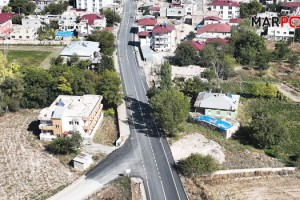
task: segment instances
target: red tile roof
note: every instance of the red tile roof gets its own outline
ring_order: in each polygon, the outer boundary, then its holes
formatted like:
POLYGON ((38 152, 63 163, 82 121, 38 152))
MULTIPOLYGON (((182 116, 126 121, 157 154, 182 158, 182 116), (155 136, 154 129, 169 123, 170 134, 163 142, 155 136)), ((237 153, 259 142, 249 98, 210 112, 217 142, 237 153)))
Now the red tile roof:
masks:
POLYGON ((13 14, 9 13, 0 13, 0 24, 4 23, 12 18, 13 14))
POLYGON ((160 7, 156 7, 152 6, 148 8, 148 10, 153 11, 160 11, 160 7))
POLYGON ((156 25, 157 21, 156 19, 149 18, 146 18, 138 20, 138 25, 141 25, 152 26, 156 25))
POLYGON ((229 23, 239 23, 243 20, 240 18, 233 18, 229 20, 229 23))
POLYGON ((220 17, 214 16, 208 16, 203 19, 205 20, 212 20, 219 21, 222 19, 220 17))
POLYGON ((208 38, 206 41, 206 43, 219 42, 217 43, 225 44, 229 43, 229 40, 224 39, 220 38, 208 38))
POLYGON ((84 20, 84 19, 88 20, 87 24, 90 25, 94 24, 94 20, 99 19, 105 19, 105 17, 103 15, 99 16, 95 14, 85 14, 87 15, 83 15, 80 19, 80 21, 84 20))
POLYGON ((229 0, 213 0, 213 2, 212 2, 208 5, 219 6, 234 6, 238 7, 240 6, 238 2, 233 1, 229 0))
POLYGON ((139 36, 149 36, 150 34, 150 33, 146 31, 142 31, 137 34, 139 36))
POLYGON ((200 51, 203 50, 206 45, 206 43, 204 42, 201 43, 197 41, 192 40, 188 42, 193 46, 196 51, 200 51))
POLYGON ((295 8, 300 7, 300 2, 285 2, 285 4, 284 2, 282 6, 285 7, 290 7, 295 8))
POLYGON ((215 24, 209 24, 202 27, 197 30, 197 34, 201 34, 206 32, 221 33, 229 33, 231 29, 230 25, 228 24, 221 23, 217 23, 215 24))
POLYGON ((174 29, 175 31, 175 26, 173 25, 158 25, 154 26, 154 27, 152 31, 154 33, 171 33, 174 29))

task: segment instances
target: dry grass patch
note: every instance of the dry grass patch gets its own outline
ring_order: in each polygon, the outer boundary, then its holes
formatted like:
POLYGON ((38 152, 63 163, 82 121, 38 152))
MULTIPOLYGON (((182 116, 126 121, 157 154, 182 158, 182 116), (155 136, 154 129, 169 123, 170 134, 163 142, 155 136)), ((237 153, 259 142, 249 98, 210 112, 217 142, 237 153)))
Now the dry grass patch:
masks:
POLYGON ((117 128, 115 122, 115 118, 110 116, 104 116, 103 122, 96 132, 93 139, 93 142, 102 144, 107 145, 114 145, 114 144, 117 139, 117 128))
POLYGON ((65 186, 69 184, 77 178, 77 175, 73 173, 56 158, 44 151, 43 145, 32 133, 33 126, 37 126, 37 123, 31 123, 37 120, 38 110, 23 110, 16 113, 9 113, 0 118, 0 176, 2 181, 0 188, 1 199, 42 199, 65 186))

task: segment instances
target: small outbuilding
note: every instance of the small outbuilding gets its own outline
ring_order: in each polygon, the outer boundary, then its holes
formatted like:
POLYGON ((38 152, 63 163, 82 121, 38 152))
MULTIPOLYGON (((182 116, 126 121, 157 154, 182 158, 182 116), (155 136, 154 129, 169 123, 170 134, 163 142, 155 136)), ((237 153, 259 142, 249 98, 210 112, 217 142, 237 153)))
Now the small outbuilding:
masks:
POLYGON ((82 152, 80 154, 76 156, 73 160, 73 165, 75 169, 80 170, 82 171, 86 169, 92 164, 93 164, 93 162, 92 155, 82 152))

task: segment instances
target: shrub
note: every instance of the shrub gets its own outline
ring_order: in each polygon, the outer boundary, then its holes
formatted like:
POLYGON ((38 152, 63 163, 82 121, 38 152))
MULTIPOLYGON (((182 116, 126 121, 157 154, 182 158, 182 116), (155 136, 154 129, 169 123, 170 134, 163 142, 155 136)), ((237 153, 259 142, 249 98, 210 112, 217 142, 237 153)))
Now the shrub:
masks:
POLYGON ((51 143, 46 146, 46 150, 54 154, 69 154, 75 152, 74 146, 72 142, 70 137, 62 137, 54 139, 51 143))
POLYGON ((218 162, 211 156, 209 155, 205 156, 195 153, 197 154, 192 154, 187 158, 184 160, 180 160, 177 164, 177 166, 176 166, 179 172, 185 176, 191 177, 197 175, 202 175, 206 173, 212 172, 218 170, 220 167, 218 162))

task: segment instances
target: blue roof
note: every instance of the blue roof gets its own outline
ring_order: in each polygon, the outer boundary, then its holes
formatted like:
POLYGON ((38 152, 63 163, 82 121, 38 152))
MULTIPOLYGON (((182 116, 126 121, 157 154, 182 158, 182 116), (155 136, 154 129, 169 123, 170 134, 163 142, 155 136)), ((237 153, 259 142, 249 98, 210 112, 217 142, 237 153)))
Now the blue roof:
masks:
POLYGON ((51 118, 60 119, 61 119, 65 109, 66 108, 62 107, 58 106, 60 107, 56 107, 55 111, 53 112, 51 118))
POLYGON ((203 121, 213 125, 220 129, 221 131, 225 131, 232 127, 232 124, 229 123, 225 121, 221 120, 208 116, 204 115, 200 115, 199 117, 195 118, 194 119, 194 120, 199 121, 203 121))

